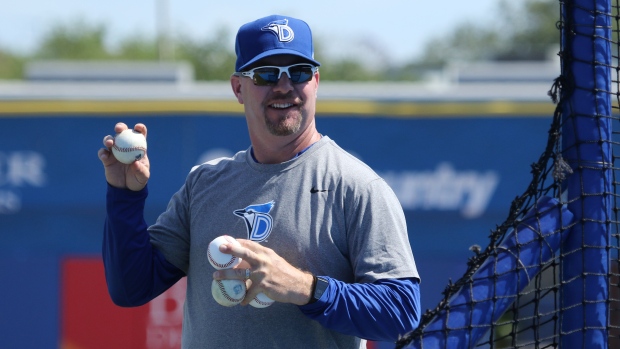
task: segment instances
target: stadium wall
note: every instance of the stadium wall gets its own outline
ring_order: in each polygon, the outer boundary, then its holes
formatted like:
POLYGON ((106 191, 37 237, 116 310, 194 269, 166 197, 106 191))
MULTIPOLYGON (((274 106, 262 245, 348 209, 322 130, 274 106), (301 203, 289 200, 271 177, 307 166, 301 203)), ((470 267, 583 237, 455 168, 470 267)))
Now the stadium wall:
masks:
MULTIPOLYGON (((112 132, 115 123, 121 121, 131 125, 140 122, 147 124, 152 174, 146 212, 147 220, 153 222, 183 181, 192 166, 217 156, 230 155, 249 146, 247 128, 239 106, 229 101, 142 101, 65 99, 33 100, 11 98, 0 102, 0 281, 0 348, 95 348, 95 343, 116 340, 100 347, 155 348, 174 347, 179 324, 175 322, 183 292, 173 290, 161 301, 133 310, 115 308, 107 298, 100 258, 106 184, 97 155, 103 136, 112 132), (162 339, 149 344, 148 338, 162 339)), ((530 166, 544 148, 554 106, 550 101, 494 100, 456 100, 450 97, 441 99, 426 98, 420 101, 377 100, 327 100, 318 102, 318 130, 370 165, 393 187, 405 210, 412 246, 422 279, 422 309, 435 307, 448 280, 461 277, 472 245, 486 245, 491 230, 507 216, 510 202, 525 189, 531 179, 530 166)))

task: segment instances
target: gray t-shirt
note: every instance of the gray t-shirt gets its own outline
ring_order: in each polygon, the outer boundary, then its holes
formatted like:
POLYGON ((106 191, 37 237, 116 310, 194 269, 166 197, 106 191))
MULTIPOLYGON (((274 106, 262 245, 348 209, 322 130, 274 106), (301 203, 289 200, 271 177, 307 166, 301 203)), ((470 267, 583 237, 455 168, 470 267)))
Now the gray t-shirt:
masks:
POLYGON ((189 174, 184 185, 172 198, 167 209, 149 229, 152 244, 164 254, 167 260, 187 273, 187 291, 184 313, 182 348, 359 348, 363 341, 358 338, 329 330, 304 315, 295 304, 278 303, 263 309, 246 306, 224 307, 215 302, 211 295, 212 274, 215 270, 207 261, 207 247, 210 241, 221 235, 254 240, 272 249, 294 266, 317 275, 324 275, 349 283, 367 283, 386 278, 418 277, 408 238, 404 214, 395 194, 381 178, 365 164, 343 150, 325 135, 298 158, 279 164, 259 164, 253 160, 249 149, 238 153, 231 158, 216 159, 196 167, 189 174))

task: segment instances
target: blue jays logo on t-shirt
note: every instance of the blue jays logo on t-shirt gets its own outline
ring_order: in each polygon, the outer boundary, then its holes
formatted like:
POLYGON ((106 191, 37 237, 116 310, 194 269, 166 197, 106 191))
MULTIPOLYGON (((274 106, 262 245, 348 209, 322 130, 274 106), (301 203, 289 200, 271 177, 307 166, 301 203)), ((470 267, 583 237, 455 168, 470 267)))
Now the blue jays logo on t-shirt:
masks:
POLYGON ((257 242, 261 242, 267 239, 272 231, 273 219, 269 214, 269 213, 275 204, 274 200, 267 203, 247 206, 246 208, 233 211, 234 214, 240 217, 245 221, 248 234, 248 239, 257 242))
POLYGON ((274 33, 278 38, 279 42, 291 42, 294 38, 294 33, 292 29, 288 24, 288 19, 284 19, 271 22, 267 25, 261 28, 261 30, 266 31, 270 31, 274 33))

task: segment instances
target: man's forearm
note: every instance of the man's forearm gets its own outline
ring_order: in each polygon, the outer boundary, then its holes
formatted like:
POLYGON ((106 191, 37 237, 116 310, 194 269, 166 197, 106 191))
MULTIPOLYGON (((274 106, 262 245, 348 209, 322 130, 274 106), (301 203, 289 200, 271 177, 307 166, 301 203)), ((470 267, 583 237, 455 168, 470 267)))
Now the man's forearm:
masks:
POLYGON ((107 213, 104 230, 102 253, 108 290, 113 301, 117 305, 126 307, 143 305, 163 292, 184 276, 183 272, 168 262, 160 252, 152 247, 144 218, 144 205, 148 192, 146 188, 138 192, 108 186, 107 199, 107 213))
POLYGON ((362 338, 377 341, 396 341, 401 336, 417 327, 421 316, 419 284, 416 278, 400 279, 387 279, 379 280, 374 283, 359 284, 348 284, 328 277, 329 285, 322 298, 314 303, 300 307, 303 313, 330 329, 362 338))

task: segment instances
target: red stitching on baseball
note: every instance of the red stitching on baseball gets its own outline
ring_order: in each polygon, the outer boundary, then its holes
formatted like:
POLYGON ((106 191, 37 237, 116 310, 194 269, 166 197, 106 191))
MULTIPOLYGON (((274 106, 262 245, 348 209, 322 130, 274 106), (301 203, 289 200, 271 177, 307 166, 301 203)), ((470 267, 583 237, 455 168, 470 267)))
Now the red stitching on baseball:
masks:
MULTIPOLYGON (((225 264, 221 264, 215 261, 212 257, 210 249, 207 249, 208 258, 212 263, 214 265, 222 269, 227 269, 236 262, 238 257, 234 256, 231 255, 231 259, 226 263, 225 264)), ((227 242, 231 243, 237 240, 227 235, 222 236, 227 240, 227 242)))
POLYGON ((262 301, 258 299, 258 296, 257 296, 252 300, 255 302, 259 304, 259 305, 263 305, 267 306, 273 304, 273 301, 262 301))
POLYGON ((215 265, 220 268, 225 269, 226 269, 235 262, 237 258, 236 256, 232 256, 228 263, 223 264, 217 263, 212 257, 210 250, 207 251, 208 257, 208 259, 215 265))
POLYGON ((125 147, 119 147, 115 144, 114 143, 113 148, 116 150, 120 152, 129 152, 137 150, 141 150, 145 152, 146 152, 146 148, 141 146, 125 147))

